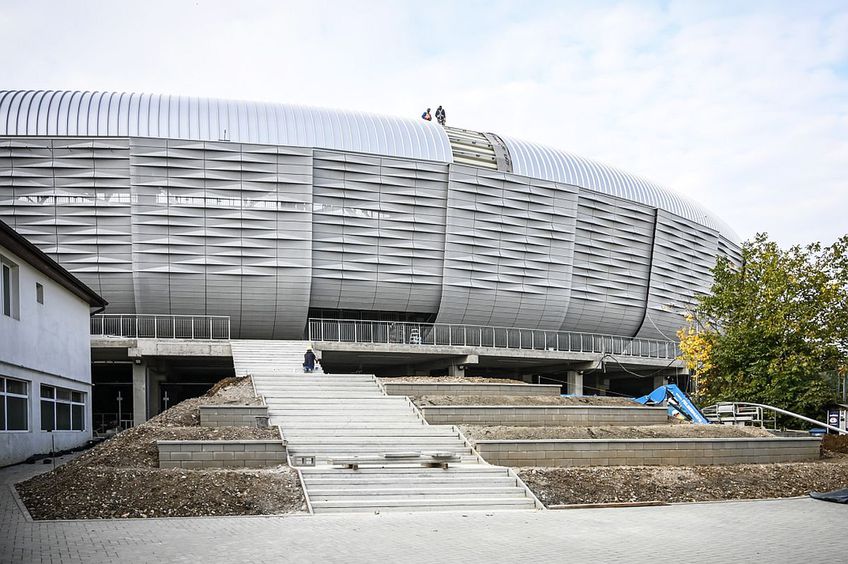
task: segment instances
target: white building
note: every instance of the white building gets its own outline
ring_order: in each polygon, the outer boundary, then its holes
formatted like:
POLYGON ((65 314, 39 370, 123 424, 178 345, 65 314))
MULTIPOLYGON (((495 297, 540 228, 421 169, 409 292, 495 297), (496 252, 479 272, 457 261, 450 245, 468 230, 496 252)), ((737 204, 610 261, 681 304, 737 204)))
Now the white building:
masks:
POLYGON ((34 454, 67 449, 84 443, 92 437, 91 406, 91 377, 89 319, 92 306, 102 311, 106 301, 0 220, 0 365, 0 466, 17 463, 34 454))

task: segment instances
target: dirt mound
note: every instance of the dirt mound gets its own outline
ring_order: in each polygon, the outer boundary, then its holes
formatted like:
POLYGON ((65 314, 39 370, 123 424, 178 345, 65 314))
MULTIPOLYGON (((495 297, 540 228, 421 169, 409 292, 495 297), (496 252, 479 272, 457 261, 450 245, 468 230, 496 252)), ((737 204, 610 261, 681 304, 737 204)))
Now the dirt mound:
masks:
POLYGON ((747 465, 680 467, 591 467, 569 468, 521 468, 515 470, 545 505, 594 503, 664 501, 665 502, 682 502, 789 497, 805 495, 812 491, 828 491, 848 486, 848 455, 820 462, 747 465))
POLYGON ((213 387, 214 395, 186 400, 144 423, 119 434, 53 471, 35 477, 17 485, 18 493, 35 519, 56 519, 263 514, 284 513, 304 510, 304 500, 296 472, 285 466, 260 470, 194 470, 158 468, 157 440, 280 440, 278 428, 227 427, 215 428, 199 427, 199 405, 243 404, 257 405, 250 378, 224 379, 213 387))
POLYGON ((277 428, 224 427, 216 428, 193 426, 195 427, 170 427, 150 425, 145 424, 129 429, 102 443, 68 464, 69 465, 122 467, 158 467, 158 451, 155 441, 162 440, 278 440, 280 436, 277 428))
POLYGON ((261 398, 255 397, 250 377, 243 378, 225 378, 217 383, 202 397, 188 399, 172 407, 149 420, 145 425, 187 427, 200 425, 199 410, 199 405, 262 405, 261 398))
POLYGON ((827 434, 822 439, 822 448, 831 452, 848 454, 848 435, 835 435, 827 434))
POLYGON ((507 384, 518 384, 527 385, 524 381, 507 378, 487 377, 462 377, 440 376, 399 376, 395 377, 380 377, 379 380, 383 383, 435 383, 439 384, 454 383, 484 383, 507 384))
POLYGON ((483 395, 475 396, 430 395, 412 397, 413 402, 420 407, 427 406, 495 406, 505 405, 510 406, 616 406, 640 407, 640 405, 628 398, 604 396, 508 396, 501 395, 497 396, 487 396, 483 395))
POLYGON ((459 426, 463 433, 471 440, 527 440, 550 439, 635 439, 658 438, 741 438, 772 437, 770 433, 760 428, 712 425, 673 424, 669 425, 578 427, 528 427, 506 426, 459 426))
POLYGON ((86 519, 223 515, 252 515, 286 513, 305 510, 304 501, 296 472, 289 467, 280 467, 272 471, 193 470, 138 468, 82 467, 68 463, 49 473, 40 475, 18 486, 18 492, 34 519, 86 519))

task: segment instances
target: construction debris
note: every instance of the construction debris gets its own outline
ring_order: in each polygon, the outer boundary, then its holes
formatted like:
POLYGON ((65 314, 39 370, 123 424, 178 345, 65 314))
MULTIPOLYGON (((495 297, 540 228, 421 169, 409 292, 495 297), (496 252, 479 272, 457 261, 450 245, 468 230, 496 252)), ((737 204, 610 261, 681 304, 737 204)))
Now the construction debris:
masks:
POLYGON ((734 438, 773 437, 768 431, 757 427, 725 426, 719 425, 693 425, 686 423, 670 425, 620 426, 579 427, 538 427, 461 425, 460 429, 469 440, 528 440, 551 439, 637 439, 670 438, 734 438))
POLYGON ((435 395, 425 395, 411 398, 418 407, 433 406, 567 406, 613 406, 642 407, 628 398, 604 396, 548 396, 544 395, 532 396, 508 396, 504 395, 492 396, 481 395, 475 396, 435 395))
POLYGON ((848 486, 848 455, 831 455, 823 461, 804 463, 747 464, 720 466, 668 467, 628 467, 516 468, 517 473, 545 505, 629 502, 684 502, 791 497, 806 495, 811 491, 828 491, 848 486))
POLYGON ((396 377, 383 377, 379 378, 381 383, 412 383, 421 384, 425 383, 452 384, 492 383, 497 384, 517 384, 526 385, 526 382, 505 377, 501 378, 497 377, 434 376, 398 376, 396 377))
POLYGON ((227 427, 217 428, 199 427, 199 405, 257 404, 249 377, 232 381, 222 381, 213 388, 214 395, 184 401, 145 423, 119 434, 53 471, 39 475, 16 486, 21 497, 34 519, 83 519, 137 517, 277 514, 306 510, 297 472, 285 465, 270 469, 215 469, 195 470, 158 468, 157 440, 280 439, 278 428, 227 427))

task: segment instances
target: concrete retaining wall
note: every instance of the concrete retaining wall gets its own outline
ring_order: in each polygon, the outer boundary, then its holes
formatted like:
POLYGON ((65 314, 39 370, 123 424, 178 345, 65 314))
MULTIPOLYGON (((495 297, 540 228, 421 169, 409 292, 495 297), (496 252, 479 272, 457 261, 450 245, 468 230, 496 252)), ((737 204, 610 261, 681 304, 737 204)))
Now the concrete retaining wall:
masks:
POLYGON ((557 385, 538 385, 524 384, 470 383, 466 384, 460 383, 409 383, 401 382, 395 383, 382 381, 388 395, 412 396, 433 395, 476 396, 559 396, 561 392, 561 387, 557 385))
POLYGON ((666 407, 610 406, 424 406, 421 411, 430 424, 449 424, 529 426, 591 426, 614 425, 653 425, 666 424, 668 420, 666 407))
POLYGON ((256 417, 268 417, 268 413, 267 406, 207 405, 199 407, 200 415, 200 425, 206 427, 221 427, 242 426, 257 427, 256 417))
POLYGON ((568 466, 669 465, 702 465, 788 462, 817 460, 820 455, 820 438, 769 438, 755 439, 739 438, 699 439, 624 439, 602 440, 586 439, 564 440, 484 440, 476 442, 477 451, 488 463, 507 466, 537 466, 560 467, 568 466))
POLYGON ((217 440, 195 441, 168 440, 166 441, 157 441, 160 468, 184 468, 191 469, 237 467, 271 467, 286 463, 286 447, 281 441, 252 440, 217 440))

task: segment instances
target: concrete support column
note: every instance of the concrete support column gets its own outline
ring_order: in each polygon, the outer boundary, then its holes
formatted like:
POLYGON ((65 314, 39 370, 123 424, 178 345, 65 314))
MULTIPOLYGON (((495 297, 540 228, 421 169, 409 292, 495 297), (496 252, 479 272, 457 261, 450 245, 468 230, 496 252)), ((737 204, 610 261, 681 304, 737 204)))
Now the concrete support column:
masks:
POLYGON ((653 389, 657 389, 659 387, 664 386, 668 384, 668 377, 664 375, 660 374, 653 377, 653 389))
POLYGON ((570 395, 583 395, 584 392, 583 387, 583 371, 567 371, 566 375, 567 387, 567 393, 570 395))
POLYGON ((161 413, 162 400, 161 383, 165 380, 165 376, 154 374, 149 374, 149 404, 150 408, 149 413, 150 418, 161 413))
POLYGON ((451 364, 448 368, 448 376, 453 377, 465 377, 465 366, 458 364, 451 364))
POLYGON ((147 364, 141 359, 134 359, 132 376, 133 392, 133 421, 134 425, 139 425, 147 420, 148 389, 147 382, 147 364))

